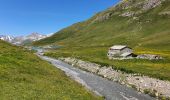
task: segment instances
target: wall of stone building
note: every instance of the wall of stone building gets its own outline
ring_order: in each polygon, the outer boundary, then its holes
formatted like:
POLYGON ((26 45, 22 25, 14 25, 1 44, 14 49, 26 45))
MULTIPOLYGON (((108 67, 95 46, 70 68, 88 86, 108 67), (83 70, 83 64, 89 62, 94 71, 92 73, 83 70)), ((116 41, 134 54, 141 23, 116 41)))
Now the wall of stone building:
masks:
POLYGON ((124 48, 126 49, 121 50, 121 53, 130 52, 128 53, 133 53, 133 50, 129 48, 124 48))

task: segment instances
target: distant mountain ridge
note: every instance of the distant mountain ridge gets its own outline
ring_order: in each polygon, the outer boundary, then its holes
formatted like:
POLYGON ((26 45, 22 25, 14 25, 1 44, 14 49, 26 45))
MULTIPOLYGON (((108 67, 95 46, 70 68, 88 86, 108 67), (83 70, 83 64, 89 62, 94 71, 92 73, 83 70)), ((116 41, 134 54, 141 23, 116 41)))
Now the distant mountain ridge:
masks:
POLYGON ((15 38, 14 37, 6 35, 0 35, 0 40, 11 42, 13 42, 11 41, 15 38))
POLYGON ((36 33, 32 33, 26 36, 20 36, 16 37, 5 35, 0 35, 0 39, 4 41, 6 41, 13 44, 18 45, 22 45, 30 43, 34 41, 37 41, 50 36, 52 35, 44 35, 34 32, 36 33))

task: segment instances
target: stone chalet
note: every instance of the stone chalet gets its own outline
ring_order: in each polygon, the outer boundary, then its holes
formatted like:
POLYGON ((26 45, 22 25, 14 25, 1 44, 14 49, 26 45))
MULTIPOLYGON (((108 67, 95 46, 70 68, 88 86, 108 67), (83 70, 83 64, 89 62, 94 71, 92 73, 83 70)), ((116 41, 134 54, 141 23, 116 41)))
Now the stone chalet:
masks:
POLYGON ((128 59, 133 58, 134 54, 133 55, 133 50, 125 45, 115 45, 111 47, 110 48, 107 55, 109 58, 110 59, 128 59))

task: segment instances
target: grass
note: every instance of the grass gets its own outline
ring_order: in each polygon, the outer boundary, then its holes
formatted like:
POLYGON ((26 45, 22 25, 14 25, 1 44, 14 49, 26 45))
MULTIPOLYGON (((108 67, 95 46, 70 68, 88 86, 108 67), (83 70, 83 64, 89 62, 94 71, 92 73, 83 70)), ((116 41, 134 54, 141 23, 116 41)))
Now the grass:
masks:
POLYGON ((67 77, 64 73, 47 62, 40 59, 31 52, 24 49, 20 47, 16 47, 2 41, 0 41, 0 99, 3 100, 34 100, 85 100, 102 100, 102 98, 97 96, 92 93, 88 91, 82 86, 76 82, 67 77))
POLYGON ((93 47, 85 48, 79 47, 81 48, 76 47, 78 48, 69 48, 69 51, 68 48, 63 48, 46 53, 47 56, 56 57, 56 58, 61 57, 73 57, 81 59, 87 61, 89 61, 100 64, 104 66, 108 66, 111 65, 116 69, 129 73, 139 73, 145 75, 146 75, 164 80, 170 80, 170 52, 157 51, 153 52, 144 52, 142 49, 142 52, 138 51, 137 53, 151 53, 158 54, 164 57, 166 59, 160 60, 141 60, 137 59, 125 60, 109 60, 107 57, 107 55, 108 47, 93 47))
MULTIPOLYGON (((165 80, 170 80, 170 40, 170 15, 159 15, 160 12, 169 10, 170 6, 170 2, 167 0, 165 2, 153 9, 151 9, 140 14, 135 16, 139 19, 137 21, 130 17, 122 17, 118 16, 123 12, 126 12, 122 9, 119 8, 122 6, 117 6, 103 12, 99 13, 88 20, 80 23, 75 24, 58 32, 51 37, 44 39, 32 44, 38 46, 51 44, 56 45, 61 45, 62 47, 61 49, 57 49, 50 52, 45 55, 56 57, 75 57, 80 59, 98 63, 100 64, 109 66, 110 65, 114 66, 114 68, 130 73, 139 73, 153 77, 165 80), (155 60, 156 61, 150 60, 139 60, 135 59, 131 60, 121 60, 123 61, 115 60, 109 60, 106 55, 109 47, 113 45, 117 45, 118 44, 127 45, 132 48, 133 48, 136 54, 146 53, 151 54, 157 54, 165 58, 165 59, 159 61, 155 60), (113 14, 110 18, 101 22, 94 22, 95 18, 103 16, 109 12, 113 14)), ((138 10, 133 7, 126 10, 138 10)))

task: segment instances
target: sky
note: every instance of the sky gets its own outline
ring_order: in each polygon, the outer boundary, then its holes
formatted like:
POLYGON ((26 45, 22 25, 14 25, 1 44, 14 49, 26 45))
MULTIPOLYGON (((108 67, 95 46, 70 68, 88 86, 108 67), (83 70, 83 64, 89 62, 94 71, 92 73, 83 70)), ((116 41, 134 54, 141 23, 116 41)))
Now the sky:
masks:
POLYGON ((56 32, 64 28, 77 22, 83 21, 91 17, 96 14, 96 13, 104 10, 116 4, 120 0, 0 0, 0 35, 5 35, 20 36, 27 35, 31 33, 36 32, 43 34, 48 34, 56 32))

